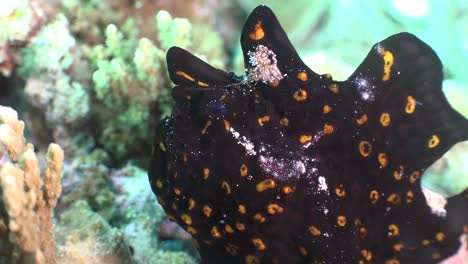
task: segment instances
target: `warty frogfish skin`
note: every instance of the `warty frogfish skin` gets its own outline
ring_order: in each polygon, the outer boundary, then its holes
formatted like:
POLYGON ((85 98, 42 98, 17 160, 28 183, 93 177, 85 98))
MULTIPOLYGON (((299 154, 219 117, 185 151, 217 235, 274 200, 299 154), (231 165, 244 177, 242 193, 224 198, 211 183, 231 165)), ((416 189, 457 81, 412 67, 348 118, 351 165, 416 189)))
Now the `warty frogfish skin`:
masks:
POLYGON ((456 253, 460 245, 460 237, 468 232, 467 191, 448 199, 445 216, 433 213, 427 204, 420 185, 424 170, 458 142, 468 140, 468 120, 451 108, 442 91, 442 64, 433 49, 410 33, 395 34, 374 45, 364 60, 346 81, 335 81, 330 74, 318 75, 304 64, 271 10, 265 6, 259 6, 249 16, 242 32, 241 41, 246 70, 242 77, 216 69, 181 48, 173 47, 167 52, 167 69, 175 86, 171 92, 175 102, 171 116, 161 121, 157 129, 149 175, 151 187, 169 217, 191 234, 198 248, 203 263, 379 263, 392 264, 437 263, 456 253))

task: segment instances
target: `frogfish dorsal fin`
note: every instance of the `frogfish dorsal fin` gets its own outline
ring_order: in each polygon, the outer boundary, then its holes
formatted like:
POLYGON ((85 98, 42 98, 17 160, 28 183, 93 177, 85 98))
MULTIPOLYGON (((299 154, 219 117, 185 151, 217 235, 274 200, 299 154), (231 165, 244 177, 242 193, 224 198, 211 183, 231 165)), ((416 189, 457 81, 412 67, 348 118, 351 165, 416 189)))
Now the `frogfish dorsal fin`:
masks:
POLYGON ((204 87, 218 85, 225 85, 233 82, 232 78, 224 71, 217 69, 185 50, 178 47, 173 47, 168 50, 166 60, 167 58, 167 65, 170 78, 177 85, 181 85, 193 87, 204 87))
POLYGON ((296 70, 296 69, 309 70, 307 66, 302 61, 273 12, 267 6, 261 5, 254 9, 248 18, 241 35, 241 44, 244 56, 245 65, 247 69, 255 68, 257 62, 254 58, 256 53, 261 54, 266 59, 274 60, 274 64, 277 64, 279 74, 284 75, 296 70))
POLYGON ((442 259, 454 254, 459 244, 459 238, 468 220, 466 212, 462 217, 452 209, 466 206, 466 193, 450 200, 447 209, 447 219, 434 214, 427 204, 421 188, 420 180, 425 169, 438 159, 456 143, 468 139, 468 120, 450 107, 442 91, 442 65, 436 54, 428 45, 409 33, 402 33, 392 36, 374 45, 365 60, 344 84, 349 108, 351 115, 344 130, 348 132, 350 152, 354 154, 350 162, 349 177, 356 177, 361 182, 366 182, 366 186, 360 186, 364 195, 359 207, 365 212, 360 219, 362 226, 357 227, 357 233, 362 235, 360 247, 374 252, 380 259, 375 261, 399 261, 403 263, 436 263, 442 259), (458 219, 452 225, 446 223, 451 219, 458 219), (379 223, 378 227, 371 223, 379 223), (367 235, 363 235, 364 229, 367 235))
POLYGON ((398 153, 399 157, 407 159, 413 166, 425 169, 443 154, 454 144, 460 141, 468 140, 468 120, 453 109, 447 101, 442 91, 442 64, 433 50, 426 44, 410 33, 402 33, 392 36, 376 44, 363 62, 348 80, 352 87, 350 100, 355 103, 351 106, 357 110, 353 118, 357 120, 366 114, 368 121, 362 125, 352 122, 361 134, 385 138, 387 145, 393 145, 392 150, 398 153))

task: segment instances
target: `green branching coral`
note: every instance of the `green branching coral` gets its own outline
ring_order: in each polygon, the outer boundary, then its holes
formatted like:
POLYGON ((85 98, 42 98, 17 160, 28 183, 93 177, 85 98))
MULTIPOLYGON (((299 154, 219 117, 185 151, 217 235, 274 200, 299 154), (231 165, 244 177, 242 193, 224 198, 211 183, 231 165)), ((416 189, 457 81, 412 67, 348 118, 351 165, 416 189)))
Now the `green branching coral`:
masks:
POLYGON ((124 15, 115 11, 113 6, 120 4, 119 1, 97 0, 62 0, 61 3, 63 12, 70 21, 70 29, 73 34, 84 43, 91 44, 95 44, 103 41, 103 25, 114 23, 121 20, 124 15))
POLYGON ((68 21, 65 16, 59 15, 55 21, 42 28, 32 40, 25 52, 28 57, 27 59, 26 57, 20 72, 24 77, 52 74, 58 74, 66 71, 70 66, 71 68, 74 59, 73 52, 73 48, 77 44, 74 38, 70 33, 68 29, 68 21))
POLYGON ((129 19, 124 24, 121 29, 112 24, 107 26, 105 33, 105 43, 92 48, 91 59, 94 69, 92 76, 96 101, 94 105, 96 110, 94 119, 101 128, 98 137, 99 143, 112 154, 115 158, 120 159, 131 153, 149 150, 152 128, 157 120, 153 120, 151 116, 163 116, 169 114, 171 103, 170 96, 170 89, 172 85, 166 73, 165 56, 167 49, 175 45, 180 46, 199 54, 205 54, 203 58, 220 67, 224 66, 226 62, 226 57, 221 37, 216 33, 202 25, 193 26, 187 19, 179 18, 172 18, 167 11, 159 11, 156 16, 157 43, 148 38, 138 38, 139 32, 133 21, 129 19))
POLYGON ((59 14, 55 20, 42 28, 23 51, 23 62, 18 71, 19 77, 26 81, 25 94, 32 105, 42 111, 48 127, 53 131, 53 139, 63 145, 67 153, 76 148, 72 139, 77 133, 71 132, 87 119, 91 110, 89 94, 85 81, 79 80, 79 73, 86 72, 86 65, 82 65, 81 55, 75 39, 69 32, 67 19, 59 14))
POLYGON ((156 22, 157 28, 159 32, 158 39, 160 42, 162 49, 166 50, 175 45, 186 48, 192 45, 192 41, 191 34, 192 26, 188 20, 179 18, 173 19, 170 14, 166 11, 160 11, 156 16, 156 22))
POLYGON ((150 126, 150 109, 159 96, 158 83, 165 83, 159 69, 161 64, 160 57, 162 57, 161 51, 148 39, 142 39, 138 42, 132 38, 124 38, 124 34, 114 25, 109 25, 106 30, 106 39, 105 44, 94 47, 93 52, 93 62, 96 68, 92 76, 96 98, 103 107, 99 109, 98 118, 102 124, 102 132, 99 136, 99 141, 109 150, 118 157, 125 155, 128 151, 127 147, 134 142, 142 142, 149 138, 150 126))

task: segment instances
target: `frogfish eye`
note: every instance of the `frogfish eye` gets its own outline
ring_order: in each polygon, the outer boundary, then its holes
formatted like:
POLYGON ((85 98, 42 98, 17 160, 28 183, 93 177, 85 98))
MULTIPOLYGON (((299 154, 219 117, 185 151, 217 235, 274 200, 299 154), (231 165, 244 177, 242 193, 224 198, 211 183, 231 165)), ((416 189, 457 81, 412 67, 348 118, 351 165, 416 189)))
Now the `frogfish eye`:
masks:
POLYGON ((206 113, 210 118, 217 119, 223 118, 226 114, 227 113, 227 109, 225 103, 221 101, 215 100, 211 100, 213 101, 208 102, 206 106, 206 113))

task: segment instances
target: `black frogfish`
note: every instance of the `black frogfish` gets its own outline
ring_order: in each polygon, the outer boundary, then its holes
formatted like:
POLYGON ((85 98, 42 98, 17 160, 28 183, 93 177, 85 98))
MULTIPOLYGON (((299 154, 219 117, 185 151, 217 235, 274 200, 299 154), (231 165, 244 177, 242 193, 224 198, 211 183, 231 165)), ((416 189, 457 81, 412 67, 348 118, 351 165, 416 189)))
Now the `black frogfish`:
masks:
POLYGON ((175 103, 171 116, 161 121, 157 129, 149 175, 151 187, 169 217, 193 236, 203 263, 383 263, 387 264, 420 263, 437 263, 456 253, 460 246, 460 239, 468 230, 467 190, 448 200, 445 216, 434 214, 426 202, 420 183, 424 170, 440 157, 455 143, 468 139, 468 120, 451 108, 442 92, 442 64, 433 50, 412 34, 402 33, 394 35, 374 45, 360 66, 346 81, 335 81, 330 74, 319 75, 307 67, 298 55, 272 11, 264 6, 259 6, 250 15, 243 29, 241 39, 246 71, 241 77, 212 67, 183 49, 172 47, 167 54, 167 64, 170 77, 175 84, 172 93, 175 103))

